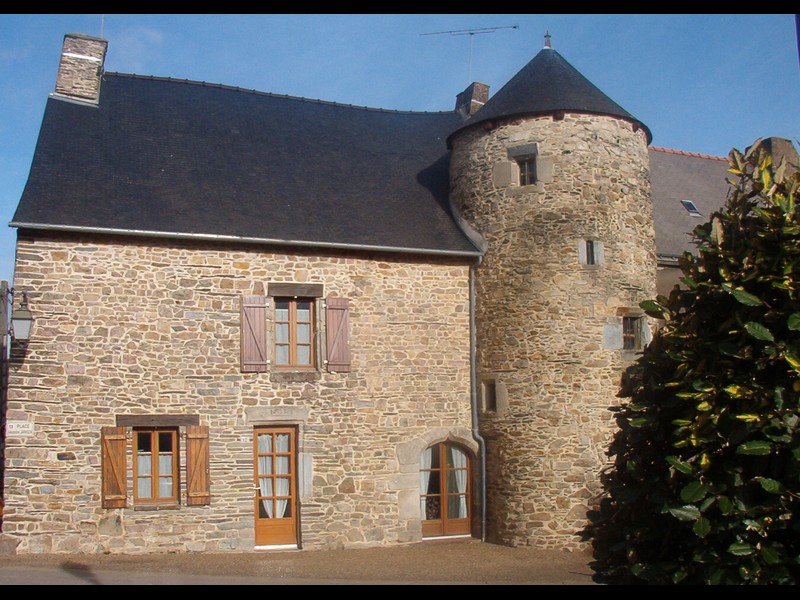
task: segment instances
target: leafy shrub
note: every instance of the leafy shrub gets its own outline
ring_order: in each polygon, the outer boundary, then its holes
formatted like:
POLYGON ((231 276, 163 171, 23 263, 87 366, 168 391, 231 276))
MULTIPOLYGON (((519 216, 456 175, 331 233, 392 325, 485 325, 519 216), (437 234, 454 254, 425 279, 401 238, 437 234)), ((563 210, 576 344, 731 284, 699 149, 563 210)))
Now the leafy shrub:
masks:
POLYGON ((593 540, 596 580, 609 583, 687 583, 691 584, 794 583, 800 581, 800 244, 800 215, 798 211, 800 176, 785 164, 773 165, 771 156, 757 142, 746 155, 734 150, 729 154, 730 172, 736 176, 725 208, 694 230, 698 253, 682 256, 683 286, 640 306, 651 316, 664 322, 637 362, 627 371, 619 396, 629 399, 616 409, 617 430, 609 449, 612 464, 603 475, 604 495, 585 533, 593 540))

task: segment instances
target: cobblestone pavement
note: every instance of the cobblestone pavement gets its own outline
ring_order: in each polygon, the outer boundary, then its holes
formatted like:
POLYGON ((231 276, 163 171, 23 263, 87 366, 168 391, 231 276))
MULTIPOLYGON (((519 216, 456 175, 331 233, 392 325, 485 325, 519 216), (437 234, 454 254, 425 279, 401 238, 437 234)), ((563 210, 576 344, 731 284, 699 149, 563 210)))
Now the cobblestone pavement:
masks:
POLYGON ((511 548, 470 540, 455 541, 434 541, 388 548, 289 551, 211 554, 202 553, 133 555, 38 555, 0 556, 0 584, 344 584, 476 584, 581 585, 593 584, 590 552, 568 552, 527 548, 511 548))

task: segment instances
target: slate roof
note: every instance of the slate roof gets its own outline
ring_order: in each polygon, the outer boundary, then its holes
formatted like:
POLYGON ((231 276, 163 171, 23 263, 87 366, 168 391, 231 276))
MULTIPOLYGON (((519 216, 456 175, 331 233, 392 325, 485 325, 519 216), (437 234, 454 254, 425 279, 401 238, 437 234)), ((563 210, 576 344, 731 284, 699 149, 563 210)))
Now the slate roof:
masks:
POLYGON ((725 181, 729 176, 727 159, 660 148, 649 147, 650 171, 654 213, 656 252, 663 258, 676 257, 695 248, 690 234, 696 226, 707 222, 712 213, 724 206, 730 185, 725 181), (693 216, 681 205, 681 200, 691 200, 702 216, 693 216))
POLYGON ((525 115, 550 114, 560 111, 600 114, 618 117, 641 126, 647 134, 648 144, 653 138, 648 128, 640 121, 607 96, 553 49, 546 46, 510 80, 498 91, 465 123, 464 128, 490 120, 525 115))
POLYGON ((108 73, 103 76, 99 106, 94 107, 54 98, 48 100, 28 182, 10 226, 25 228, 46 228, 191 235, 329 246, 344 246, 464 255, 480 254, 455 222, 448 205, 449 155, 444 139, 462 120, 455 112, 432 113, 385 111, 178 80, 108 73))
MULTIPOLYGON (((465 123, 456 112, 426 113, 379 110, 172 79, 105 73, 98 107, 52 98, 48 101, 28 181, 10 226, 14 227, 117 232, 333 247, 349 247, 472 256, 480 254, 454 220, 449 204, 449 154, 445 139, 465 123)), ((690 231, 704 219, 690 216, 679 200, 692 200, 705 218, 724 204, 727 192, 725 159, 650 147, 650 155, 657 251, 662 257, 677 256, 692 247, 690 231)), ((554 51, 546 48, 466 123, 515 112, 580 106, 637 121, 586 80, 554 51), (512 103, 515 90, 532 84, 539 93, 522 93, 523 103, 512 103), (544 76, 554 77, 553 86, 540 85, 544 76)))

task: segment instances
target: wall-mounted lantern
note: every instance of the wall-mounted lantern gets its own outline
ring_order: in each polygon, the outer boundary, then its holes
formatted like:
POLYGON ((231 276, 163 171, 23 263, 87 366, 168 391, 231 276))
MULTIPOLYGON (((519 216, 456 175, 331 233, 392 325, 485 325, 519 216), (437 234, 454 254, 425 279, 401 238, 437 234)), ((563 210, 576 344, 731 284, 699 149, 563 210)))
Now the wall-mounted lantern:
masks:
MULTIPOLYGON (((22 298, 18 307, 14 308, 12 305, 11 324, 11 334, 13 339, 21 341, 26 341, 30 338, 30 334, 33 322, 32 314, 28 306, 28 301, 26 292, 22 292, 22 298)), ((13 296, 13 288, 9 291, 13 296)))

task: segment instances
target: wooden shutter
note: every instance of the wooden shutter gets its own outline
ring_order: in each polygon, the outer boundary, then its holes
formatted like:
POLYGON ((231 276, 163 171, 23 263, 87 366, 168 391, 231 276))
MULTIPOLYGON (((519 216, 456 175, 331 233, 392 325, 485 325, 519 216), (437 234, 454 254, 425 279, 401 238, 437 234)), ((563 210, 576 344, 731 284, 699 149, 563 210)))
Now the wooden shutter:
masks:
POLYGON ((127 463, 126 456, 127 444, 125 427, 101 427, 101 468, 102 508, 126 508, 126 497, 127 463))
POLYGON ((327 367, 330 372, 351 372, 351 357, 349 345, 349 304, 346 298, 331 297, 326 300, 326 315, 327 367))
POLYGON ((241 331, 241 372, 267 372, 267 360, 266 311, 266 300, 264 296, 244 295, 241 298, 241 319, 240 323, 241 331))
POLYGON ((210 504, 209 452, 209 428, 205 426, 187 426, 186 430, 187 450, 187 505, 192 506, 206 505, 210 504))

